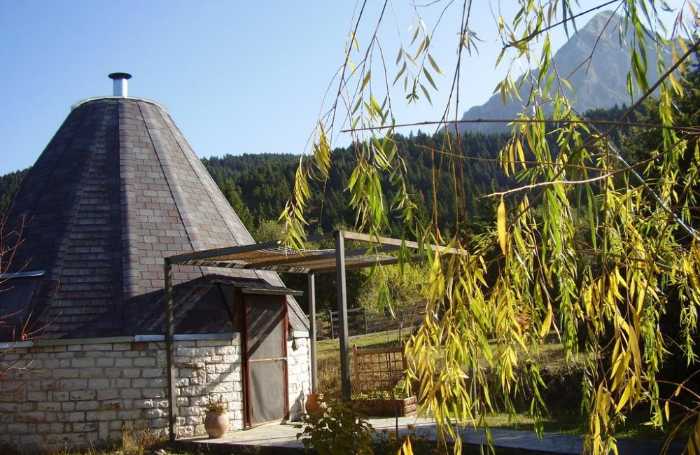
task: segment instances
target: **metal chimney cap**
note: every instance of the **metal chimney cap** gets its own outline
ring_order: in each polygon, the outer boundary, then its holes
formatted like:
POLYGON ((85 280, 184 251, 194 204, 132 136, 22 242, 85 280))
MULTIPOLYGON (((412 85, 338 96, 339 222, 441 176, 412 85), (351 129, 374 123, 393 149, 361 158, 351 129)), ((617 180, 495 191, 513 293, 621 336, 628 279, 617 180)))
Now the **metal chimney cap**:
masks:
POLYGON ((125 79, 127 80, 131 78, 132 76, 131 74, 123 72, 116 72, 108 75, 109 78, 115 80, 125 79))

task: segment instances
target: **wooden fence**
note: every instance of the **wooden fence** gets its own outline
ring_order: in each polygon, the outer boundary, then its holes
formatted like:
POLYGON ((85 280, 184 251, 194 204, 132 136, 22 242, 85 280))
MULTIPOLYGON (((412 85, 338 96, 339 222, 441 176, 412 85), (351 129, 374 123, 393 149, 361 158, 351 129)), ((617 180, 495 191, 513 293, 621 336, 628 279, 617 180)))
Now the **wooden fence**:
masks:
MULTIPOLYGON (((425 312, 425 306, 422 302, 407 307, 403 307, 398 311, 395 319, 389 315, 371 312, 361 308, 348 309, 348 326, 349 336, 392 330, 409 329, 417 326, 422 322, 425 312)), ((339 335, 339 326, 340 320, 338 312, 330 310, 319 314, 317 322, 317 339, 337 338, 339 335)))

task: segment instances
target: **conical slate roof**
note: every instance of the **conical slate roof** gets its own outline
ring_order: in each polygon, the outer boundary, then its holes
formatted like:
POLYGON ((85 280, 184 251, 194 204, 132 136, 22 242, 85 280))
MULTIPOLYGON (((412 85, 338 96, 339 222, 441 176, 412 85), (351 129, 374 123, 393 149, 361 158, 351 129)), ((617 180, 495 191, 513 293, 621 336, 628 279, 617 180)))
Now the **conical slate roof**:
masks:
MULTIPOLYGON (((24 221, 22 243, 13 262, 13 271, 43 271, 42 277, 11 279, 9 292, 0 293, 0 311, 18 310, 33 328, 50 337, 75 337, 94 336, 97 327, 101 335, 133 334, 139 311, 146 310, 143 305, 161 308, 164 257, 189 251, 254 243, 253 239, 165 109, 156 103, 136 98, 108 97, 89 100, 76 105, 24 180, 10 213, 12 222, 24 221)), ((183 267, 174 269, 174 283, 201 282, 204 277, 215 273, 282 286, 279 276, 270 272, 207 270, 203 268, 183 267)), ((304 325, 305 317, 295 302, 290 300, 290 322, 304 325)), ((150 328, 162 333, 162 326, 150 328)))

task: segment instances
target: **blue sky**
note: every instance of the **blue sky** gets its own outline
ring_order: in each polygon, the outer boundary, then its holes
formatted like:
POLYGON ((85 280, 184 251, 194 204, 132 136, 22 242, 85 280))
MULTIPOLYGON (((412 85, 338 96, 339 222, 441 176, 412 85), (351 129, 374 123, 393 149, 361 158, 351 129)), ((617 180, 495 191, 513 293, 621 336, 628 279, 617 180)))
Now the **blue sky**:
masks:
MULTIPOLYGON (((133 73, 129 95, 157 100, 167 107, 199 156, 251 153, 302 153, 317 117, 328 82, 343 60, 343 49, 356 5, 355 0, 279 1, 105 1, 101 0, 29 1, 0 0, 0 58, 3 68, 0 74, 0 174, 32 165, 77 100, 94 96, 111 95, 111 81, 105 76, 114 70, 133 73)), ((461 89, 462 110, 487 100, 506 68, 493 69, 499 47, 491 11, 500 7, 497 1, 480 0, 474 3, 472 27, 484 39, 479 54, 468 59, 461 89)), ((381 36, 391 67, 400 41, 410 40, 409 27, 415 22, 410 1, 392 1, 381 36)), ((435 104, 394 105, 399 123, 439 118, 448 83, 446 76, 435 80, 442 91, 433 100, 435 104)), ((452 38, 458 22, 456 7, 442 22, 444 46, 437 47, 433 55, 445 69, 456 56, 452 38)), ((375 21, 382 2, 369 0, 363 37, 375 21)), ((514 0, 500 2, 506 16, 513 13, 514 0)), ((556 49, 566 40, 562 32, 553 35, 556 49)), ((436 15, 426 10, 426 22, 429 27, 436 15)), ((581 0, 581 10, 591 6, 595 1, 581 0)), ((341 137, 338 146, 349 140, 341 137)))

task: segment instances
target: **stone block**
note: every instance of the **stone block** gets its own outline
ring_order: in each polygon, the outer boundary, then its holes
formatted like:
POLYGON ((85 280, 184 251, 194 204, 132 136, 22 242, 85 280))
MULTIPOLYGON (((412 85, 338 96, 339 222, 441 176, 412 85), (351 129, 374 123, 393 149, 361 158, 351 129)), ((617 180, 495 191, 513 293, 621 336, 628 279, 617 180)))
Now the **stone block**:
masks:
POLYGON ((165 373, 164 374, 164 369, 160 368, 146 368, 142 370, 142 377, 146 378, 150 378, 163 377, 165 373))
POLYGON ((140 389, 128 388, 130 389, 122 389, 120 392, 120 396, 121 398, 130 399, 138 399, 142 398, 142 393, 140 389))
POLYGON ((43 391, 51 392, 52 391, 58 390, 60 386, 60 382, 59 381, 54 379, 49 379, 51 380, 42 380, 40 385, 40 389, 43 391))
POLYGON ((139 410, 120 410, 117 415, 119 419, 132 421, 139 418, 143 417, 143 411, 139 410))
POLYGON ((71 360, 71 366, 74 368, 87 368, 94 367, 95 365, 95 359, 91 357, 86 357, 82 358, 75 358, 71 360))
POLYGON ((144 398, 163 398, 166 396, 165 389, 161 388, 146 388, 141 390, 144 398))
POLYGON ((101 402, 98 407, 97 409, 103 411, 109 410, 116 411, 120 410, 122 406, 120 400, 106 400, 108 401, 101 402))
POLYGON ((72 431, 75 432, 95 432, 97 429, 97 423, 93 422, 84 422, 82 423, 73 423, 72 426, 72 431))
POLYGON ((110 358, 102 357, 104 358, 100 358, 96 359, 96 366, 99 367, 111 367, 115 366, 115 360, 119 360, 118 359, 110 358))
POLYGON ((97 393, 97 400, 101 401, 106 400, 112 400, 117 398, 121 395, 120 394, 119 390, 109 388, 109 389, 102 390, 98 390, 97 393))
POLYGON ((84 390, 87 386, 87 379, 65 379, 61 381, 60 388, 63 390, 84 390))
POLYGON ((96 391, 92 390, 81 390, 77 391, 72 391, 70 394, 70 399, 77 401, 84 401, 95 400, 97 395, 96 391))
POLYGON ((52 376, 57 379, 68 378, 78 378, 80 373, 79 369, 67 368, 60 368, 52 371, 52 376))
POLYGON ((81 368, 80 371, 80 377, 83 378, 94 378, 98 377, 98 378, 106 376, 105 375, 104 370, 103 368, 93 367, 88 367, 86 368, 81 368))
POLYGON ((122 377, 124 369, 120 368, 114 368, 106 367, 108 368, 104 368, 104 375, 102 375, 106 378, 114 379, 122 377))
POLYGON ((37 409, 41 411, 50 411, 54 412, 61 411, 62 403, 58 402, 52 402, 46 401, 48 402, 39 402, 37 405, 37 409))
POLYGON ((102 343, 100 344, 95 344, 83 345, 83 350, 86 351, 112 351, 113 349, 113 344, 111 343, 102 343))
POLYGON ((149 420, 149 425, 150 429, 167 428, 168 424, 168 420, 165 418, 160 418, 156 419, 153 419, 149 420))
POLYGON ((12 413, 16 412, 18 408, 18 404, 13 402, 10 402, 6 403, 0 402, 0 413, 3 414, 12 413))
POLYGON ((46 401, 48 398, 48 392, 42 391, 28 391, 26 399, 29 401, 46 401))
POLYGON ((98 406, 98 405, 97 401, 78 401, 76 404, 76 410, 79 411, 89 411, 96 410, 98 406))
POLYGON ((74 411, 76 407, 76 403, 74 402, 63 402, 62 401, 61 406, 62 411, 74 411))
POLYGON ((142 369, 132 368, 127 368, 122 370, 122 376, 126 378, 137 378, 141 376, 142 369))
POLYGON ((130 388, 132 380, 127 378, 116 378, 114 379, 110 379, 110 387, 113 388, 117 389, 130 388))
POLYGON ((128 358, 116 358, 118 359, 114 359, 114 366, 117 367, 123 368, 128 367, 132 367, 134 359, 128 358))
POLYGON ((86 417, 87 421, 108 421, 113 420, 117 418, 117 411, 109 410, 104 411, 93 411, 87 412, 86 417))
POLYGON ((133 363, 135 367, 155 367, 156 365, 156 359, 151 357, 144 357, 142 358, 137 358, 133 360, 133 363))
POLYGON ((143 400, 135 400, 133 403, 134 408, 141 409, 150 409, 156 407, 156 405, 152 399, 145 399, 143 400))
POLYGON ((167 411, 163 409, 149 409, 145 411, 145 413, 146 417, 151 418, 159 418, 167 416, 167 411))
POLYGON ((131 349, 131 344, 129 343, 114 343, 112 346, 112 350, 115 351, 127 351, 131 349))
POLYGON ((68 413, 64 413, 64 420, 67 422, 81 422, 85 421, 86 416, 85 412, 66 412, 68 413))
POLYGON ((88 388, 96 390, 104 390, 109 388, 109 380, 107 379, 90 379, 88 382, 88 388))
POLYGON ((36 411, 34 412, 29 412, 18 414, 15 417, 16 422, 33 423, 41 423, 47 421, 47 417, 45 412, 41 411, 36 411))
POLYGON ((9 424, 7 427, 7 432, 11 434, 23 434, 28 432, 30 427, 28 424, 24 423, 12 423, 14 424, 9 424))
POLYGON ((99 439, 105 441, 109 439, 110 423, 105 421, 103 422, 99 422, 98 429, 98 435, 99 439))

